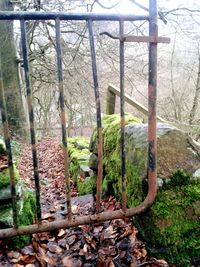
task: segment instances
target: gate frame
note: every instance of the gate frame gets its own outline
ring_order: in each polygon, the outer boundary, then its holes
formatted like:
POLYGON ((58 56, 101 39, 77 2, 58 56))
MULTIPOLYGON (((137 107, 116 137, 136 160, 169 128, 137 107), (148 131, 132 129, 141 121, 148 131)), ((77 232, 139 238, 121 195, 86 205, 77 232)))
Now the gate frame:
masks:
POLYGON ((4 136, 8 158, 8 164, 10 172, 11 190, 13 209, 13 220, 14 224, 13 228, 0 229, 0 238, 4 238, 18 235, 31 234, 63 228, 67 228, 76 226, 86 224, 108 220, 130 217, 143 212, 153 204, 156 196, 156 159, 157 155, 156 130, 156 115, 157 81, 157 42, 169 43, 169 38, 164 38, 158 37, 157 16, 157 0, 149 0, 149 16, 84 13, 80 13, 36 12, 7 12, 0 11, 0 20, 19 20, 21 27, 22 50, 23 56, 25 78, 29 118, 33 162, 37 212, 37 223, 25 226, 18 226, 17 220, 15 180, 13 169, 13 165, 12 156, 5 104, 3 81, 0 68, 0 107, 2 118, 4 136), (96 108, 98 145, 98 166, 97 189, 96 214, 76 217, 72 216, 68 164, 67 138, 66 131, 66 122, 64 104, 63 82, 62 71, 62 58, 60 40, 60 20, 86 21, 88 25, 93 79, 96 108), (28 20, 54 20, 56 31, 56 46, 58 73, 58 78, 59 98, 61 113, 62 137, 64 158, 66 185, 66 194, 68 217, 67 219, 45 223, 42 223, 40 200, 40 194, 38 168, 36 145, 34 125, 34 119, 29 72, 28 56, 26 44, 26 35, 25 22, 28 20), (119 21, 119 37, 115 38, 120 40, 120 77, 121 137, 121 151, 122 195, 122 209, 114 211, 108 211, 100 212, 102 173, 103 142, 102 135, 101 111, 97 73, 97 69, 95 48, 93 30, 93 21, 119 21), (126 180, 125 159, 124 136, 124 128, 125 124, 124 111, 124 42, 149 42, 149 48, 148 90, 148 180, 148 193, 144 201, 137 207, 126 209, 126 180), (124 21, 149 21, 149 36, 128 36, 124 35, 124 21))

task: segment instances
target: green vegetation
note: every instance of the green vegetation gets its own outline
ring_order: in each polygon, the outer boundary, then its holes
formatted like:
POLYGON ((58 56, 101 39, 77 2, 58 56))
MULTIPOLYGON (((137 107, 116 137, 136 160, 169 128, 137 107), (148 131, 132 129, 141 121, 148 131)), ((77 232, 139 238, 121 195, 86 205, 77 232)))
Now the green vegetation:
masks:
MULTIPOLYGON (((35 218, 36 207, 35 202, 35 198, 32 192, 27 190, 26 188, 23 192, 23 197, 19 200, 17 202, 18 218, 18 222, 19 226, 22 226, 32 224, 35 218)), ((29 235, 24 235, 22 236, 18 236, 6 239, 6 243, 8 247, 13 249, 16 248, 21 248, 24 246, 29 244, 31 236, 29 235)), ((5 225, 12 225, 12 208, 10 204, 10 207, 5 208, 7 209, 0 210, 0 213, 1 221, 4 221, 5 225)))
POLYGON ((80 195, 83 195, 88 193, 92 193, 94 181, 94 177, 93 177, 89 179, 80 179, 80 167, 83 166, 88 166, 89 162, 90 152, 88 148, 89 146, 89 141, 83 137, 74 137, 68 139, 68 151, 70 159, 70 172, 73 178, 76 187, 80 195))
MULTIPOLYGON (((7 167, 6 169, 1 171, 0 174, 0 189, 5 187, 9 186, 10 182, 10 179, 9 170, 7 167)), ((19 178, 19 173, 14 164, 14 173, 16 182, 19 181, 20 177, 19 178)))
MULTIPOLYGON (((121 197, 121 187, 120 170, 121 166, 120 155, 120 116, 116 114, 112 115, 108 115, 104 116, 103 121, 103 164, 105 168, 105 176, 103 180, 103 191, 104 195, 114 194, 119 200, 121 197)), ((139 170, 134 167, 133 165, 126 161, 126 167, 128 175, 127 178, 127 193, 129 204, 135 201, 135 193, 133 193, 136 187, 136 185, 139 190, 138 194, 139 196, 141 191, 141 187, 139 184, 139 180, 140 174, 139 170)), ((126 114, 125 119, 125 124, 132 123, 141 123, 141 120, 129 114, 126 114)), ((142 157, 141 160, 142 162, 142 157)))
MULTIPOLYGON (((163 187, 158 192, 155 202, 151 208, 143 214, 139 215, 134 218, 135 223, 141 235, 147 243, 147 246, 155 256, 165 258, 168 262, 177 266, 190 266, 200 254, 199 238, 200 234, 199 222, 200 204, 200 179, 193 179, 191 175, 181 170, 177 170, 169 179, 163 180, 163 187)), ((121 196, 120 155, 120 118, 116 115, 107 115, 103 120, 103 135, 104 139, 103 148, 103 161, 105 174, 103 182, 103 194, 114 194, 120 200, 121 196)), ((140 149, 131 147, 126 142, 126 153, 128 158, 131 158, 131 162, 127 160, 126 163, 127 185, 127 203, 128 207, 133 207, 142 202, 146 193, 146 184, 144 174, 144 170, 146 170, 144 155, 140 149), (133 156, 128 157, 129 153, 133 156)), ((91 150, 95 153, 96 132, 94 132, 92 139, 93 145, 91 150)), ((136 119, 129 119, 125 122, 141 123, 136 119)))
MULTIPOLYGON (((19 226, 23 226, 27 225, 32 224, 35 218, 36 207, 35 204, 35 199, 33 195, 33 193, 29 192, 26 197, 24 201, 24 205, 21 211, 18 216, 19 216, 19 226)), ((30 243, 31 235, 25 235, 21 236, 17 236, 12 238, 8 238, 6 242, 9 248, 21 248, 29 244, 30 243)))
MULTIPOLYGON (((27 188, 23 188, 22 195, 17 201, 17 205, 18 223, 19 226, 27 225, 33 223, 35 216, 36 207, 35 206, 35 198, 32 191, 28 190, 27 188)), ((12 204, 8 203, 3 203, 0 207, 0 211, 1 227, 10 227, 13 225, 12 208, 12 204)), ((30 241, 31 235, 24 235, 22 236, 18 236, 6 239, 6 243, 9 248, 20 248, 28 244, 30 241)), ((0 171, 0 190, 10 186, 10 181, 9 168, 7 168, 0 171)), ((19 156, 21 149, 21 144, 13 140, 11 144, 12 150, 14 156, 19 156)), ((14 174, 16 182, 20 182, 20 177, 18 171, 14 163, 13 167, 14 169, 14 174)), ((4 142, 0 137, 0 154, 6 154, 4 142)))
POLYGON ((144 214, 136 217, 135 220, 136 225, 140 231, 140 234, 148 241, 151 252, 155 252, 156 256, 164 256, 168 262, 175 264, 177 266, 190 266, 189 263, 194 261, 200 254, 199 238, 200 232, 199 224, 200 206, 200 178, 196 181, 190 181, 190 183, 186 184, 184 179, 188 175, 179 170, 171 177, 172 185, 167 184, 167 189, 165 186, 158 192, 156 200, 154 204, 150 210, 144 214), (174 181, 178 181, 178 176, 180 180, 180 184, 174 185, 174 181), (182 180, 184 184, 181 184, 182 180))

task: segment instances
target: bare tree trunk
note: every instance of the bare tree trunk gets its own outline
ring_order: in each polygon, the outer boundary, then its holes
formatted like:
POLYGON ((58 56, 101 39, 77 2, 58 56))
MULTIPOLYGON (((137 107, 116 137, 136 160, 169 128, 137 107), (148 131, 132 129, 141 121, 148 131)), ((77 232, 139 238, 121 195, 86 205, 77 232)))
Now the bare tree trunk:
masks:
POLYGON ((197 78, 195 94, 193 102, 193 105, 191 110, 190 113, 189 123, 192 124, 194 120, 198 106, 199 101, 200 97, 200 57, 199 55, 198 64, 198 71, 197 78))
MULTIPOLYGON (((6 103, 8 115, 8 121, 10 129, 11 135, 24 136, 26 131, 25 122, 25 115, 22 102, 22 96, 20 88, 18 68, 18 63, 17 63, 15 43, 14 41, 13 22, 11 21, 0 21, 0 53, 2 65, 3 82, 4 84, 6 103)), ((6 0, 0 0, 0 10, 8 10, 10 11, 14 9, 10 1, 6 0)))

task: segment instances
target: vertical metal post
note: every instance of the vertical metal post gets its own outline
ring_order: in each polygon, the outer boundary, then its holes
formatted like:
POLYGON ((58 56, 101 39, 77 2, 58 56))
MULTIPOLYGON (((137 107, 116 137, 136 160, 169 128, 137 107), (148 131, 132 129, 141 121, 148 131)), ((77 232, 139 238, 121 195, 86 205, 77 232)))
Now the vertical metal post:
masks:
MULTIPOLYGON (((148 178, 149 190, 149 194, 152 200, 156 197, 156 160, 157 153, 156 130, 156 111, 157 89, 157 43, 149 43, 149 68, 148 91, 148 178)), ((157 0, 150 0, 149 5, 149 14, 150 18, 149 25, 149 36, 154 37, 156 41, 158 34, 157 21, 157 0)))
POLYGON ((58 17, 55 22, 56 24, 56 46, 57 60, 57 64, 58 70, 57 68, 58 73, 59 93, 59 99, 61 112, 60 116, 61 116, 62 136, 63 149, 64 157, 64 167, 66 183, 66 192, 67 202, 68 220, 71 220, 72 218, 71 203, 70 180, 68 166, 68 153, 67 144, 66 125, 65 109, 64 100, 63 80, 62 69, 62 55, 60 41, 60 20, 58 17))
POLYGON ((25 78, 27 101, 29 116, 30 131, 32 150, 32 154, 34 173, 34 177, 35 187, 36 199, 37 217, 38 223, 41 219, 41 215, 40 196, 40 187, 39 182, 38 163, 37 157, 36 142, 35 136, 34 121, 34 116, 32 100, 31 92, 30 77, 28 59, 26 35, 25 23, 24 19, 20 21, 21 31, 21 37, 22 51, 24 68, 25 78))
POLYGON ((96 108, 97 128, 98 156, 98 171, 97 184, 96 203, 96 212, 98 213, 100 212, 100 208, 102 180, 102 174, 103 170, 102 163, 103 152, 103 148, 102 141, 103 143, 102 136, 102 131, 101 112, 100 98, 99 89, 97 75, 96 55, 95 50, 94 37, 92 24, 92 20, 89 20, 88 23, 89 36, 90 46, 91 55, 92 67, 93 79, 96 108))
POLYGON ((4 140, 5 142, 7 155, 8 163, 10 178, 10 185, 12 201, 13 217, 13 222, 14 228, 17 228, 18 226, 17 210, 16 199, 16 195, 15 180, 13 164, 11 147, 10 140, 9 130, 8 125, 7 117, 7 113, 5 101, 4 90, 3 79, 2 74, 1 55, 0 57, 0 107, 2 123, 3 128, 4 140))
POLYGON ((125 104, 124 97, 124 43, 123 39, 124 31, 124 22, 122 19, 119 23, 120 37, 120 104, 121 124, 121 138, 120 136, 121 144, 121 169, 122 189, 122 209, 125 213, 126 209, 126 179, 125 152, 125 139, 124 141, 125 131, 124 129, 125 125, 125 121, 124 102, 125 104))

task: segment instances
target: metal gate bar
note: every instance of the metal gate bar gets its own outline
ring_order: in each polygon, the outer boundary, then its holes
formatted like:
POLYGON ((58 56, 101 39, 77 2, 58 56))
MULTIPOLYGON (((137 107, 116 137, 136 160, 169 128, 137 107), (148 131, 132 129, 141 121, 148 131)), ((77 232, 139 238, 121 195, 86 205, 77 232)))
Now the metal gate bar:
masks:
POLYGON ((96 57, 95 50, 94 37, 92 23, 92 22, 91 18, 88 22, 89 37, 91 54, 92 69, 94 88, 95 97, 96 109, 97 131, 97 142, 98 162, 98 169, 96 197, 96 212, 99 213, 100 211, 101 191, 102 179, 103 165, 102 167, 103 147, 102 132, 101 113, 100 98, 98 82, 97 74, 97 70, 96 57))
POLYGON ((121 150, 121 169, 122 189, 122 209, 125 213, 126 209, 126 175, 125 156, 125 131, 124 129, 125 125, 125 121, 124 102, 125 104, 124 97, 124 42, 122 39, 122 38, 124 34, 124 21, 122 20, 120 20, 119 25, 120 45, 120 91, 120 105, 121 125, 121 150))
POLYGON ((124 21, 131 21, 150 20, 150 16, 132 15, 109 14, 86 13, 81 13, 51 12, 42 12, 38 11, 32 12, 25 12, 21 11, 17 12, 11 11, 0 11, 0 20, 23 20, 21 19, 28 20, 54 20, 58 19, 62 20, 87 21, 91 20, 94 21, 119 21, 123 18, 124 21))
POLYGON ((60 20, 58 17, 55 22, 56 30, 56 45, 57 61, 57 65, 58 69, 57 70, 58 74, 59 92, 59 98, 61 113, 62 136, 63 149, 64 161, 64 171, 66 183, 66 191, 67 203, 68 219, 71 220, 72 216, 71 203, 70 186, 70 182, 68 158, 67 140, 66 127, 65 107, 64 100, 63 82, 62 67, 62 58, 60 40, 60 20))
POLYGON ((30 77, 28 59, 27 47, 26 32, 25 25, 25 21, 23 18, 21 21, 20 19, 21 37, 22 51, 24 68, 26 91, 27 96, 26 96, 28 108, 29 117, 30 133, 31 139, 32 157, 33 161, 34 177, 35 186, 36 202, 36 207, 37 217, 38 223, 41 219, 41 215, 40 194, 39 178, 38 167, 37 153, 36 146, 35 131, 34 126, 34 116, 32 100, 31 92, 30 77))
MULTIPOLYGON (((34 12, 0 12, 0 20, 20 20, 21 24, 22 46, 27 97, 29 116, 32 151, 34 170, 34 175, 36 195, 37 213, 37 224, 0 230, 0 238, 18 235, 29 234, 57 229, 61 228, 65 228, 107 220, 128 217, 138 214, 146 210, 154 201, 156 194, 156 92, 157 50, 158 35, 157 24, 157 5, 156 0, 150 0, 149 12, 149 16, 116 15, 110 14, 94 14, 90 13, 86 14, 57 13, 51 12, 46 13, 34 12), (72 217, 71 210, 70 191, 69 182, 68 161, 66 128, 66 122, 64 108, 63 79, 62 74, 62 59, 60 41, 60 20, 83 20, 88 22, 89 37, 91 54, 92 69, 97 117, 98 147, 98 168, 97 191, 96 214, 92 215, 77 217, 72 217), (67 186, 66 192, 67 198, 68 219, 44 223, 40 221, 41 217, 41 213, 39 187, 39 182, 36 147, 35 142, 34 122, 29 73, 26 40, 25 21, 30 19, 35 20, 46 20, 51 19, 55 20, 56 30, 56 48, 58 71, 58 77, 59 97, 61 112, 62 135, 63 149, 65 161, 65 175, 67 186), (124 127, 125 123, 124 118, 124 43, 128 37, 124 35, 123 28, 124 21, 133 21, 136 20, 149 20, 149 37, 147 37, 149 43, 149 69, 148 92, 149 99, 148 104, 149 108, 148 123, 148 193, 145 199, 141 204, 134 208, 126 209, 126 192, 124 134, 124 127), (97 74, 97 69, 93 31, 92 24, 94 20, 102 20, 119 21, 120 33, 120 63, 121 117, 121 150, 122 198, 122 209, 114 211, 110 211, 100 212, 101 189, 102 177, 102 136, 101 113, 97 74)), ((3 104, 3 85, 1 76, 0 97, 0 106, 2 113, 2 121, 5 122, 5 108, 3 104)), ((11 191, 13 200, 17 199, 14 187, 15 181, 11 171, 11 191)), ((11 165, 12 161, 12 156, 9 142, 7 142, 7 153, 11 155, 8 159, 11 165)), ((8 130, 5 123, 4 135, 6 142, 8 139, 8 130)), ((13 205, 13 213, 14 225, 17 225, 16 221, 15 206, 13 205)), ((132 41, 139 40, 133 36, 131 38, 132 41)), ((12 171, 12 164, 10 168, 12 171)))

